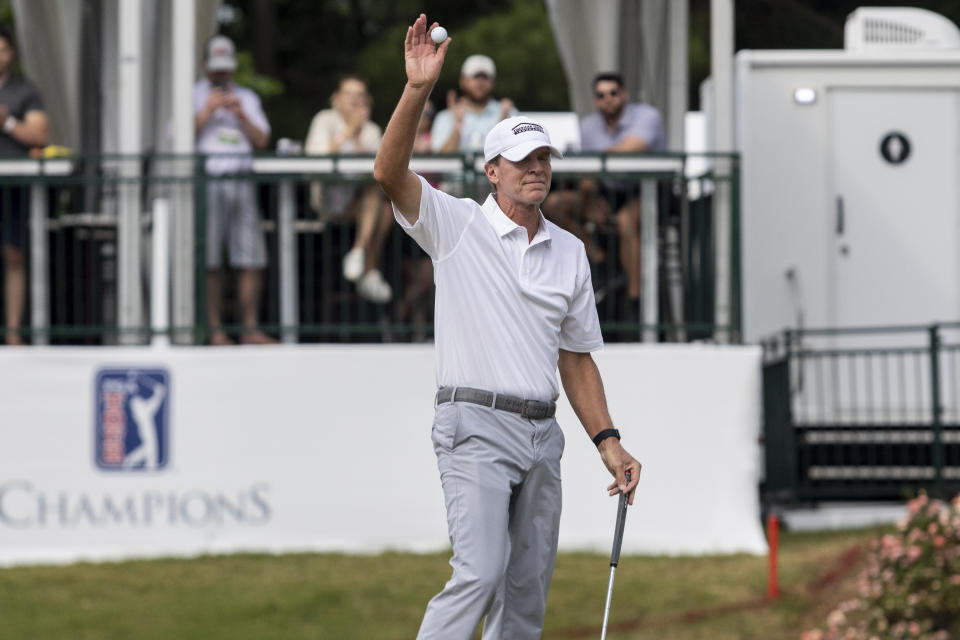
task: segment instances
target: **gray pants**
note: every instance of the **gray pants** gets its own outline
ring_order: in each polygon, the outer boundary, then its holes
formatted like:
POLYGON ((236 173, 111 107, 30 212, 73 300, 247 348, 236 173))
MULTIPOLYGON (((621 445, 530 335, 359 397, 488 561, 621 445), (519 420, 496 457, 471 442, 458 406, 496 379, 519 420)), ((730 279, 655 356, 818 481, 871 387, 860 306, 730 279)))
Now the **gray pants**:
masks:
POLYGON ((432 433, 445 499, 449 534, 453 552, 453 576, 429 603, 417 637, 422 640, 469 640, 484 615, 483 640, 527 640, 541 637, 547 596, 554 566, 562 501, 560 463, 565 436, 554 418, 533 420, 508 412, 462 402, 437 405, 432 433))

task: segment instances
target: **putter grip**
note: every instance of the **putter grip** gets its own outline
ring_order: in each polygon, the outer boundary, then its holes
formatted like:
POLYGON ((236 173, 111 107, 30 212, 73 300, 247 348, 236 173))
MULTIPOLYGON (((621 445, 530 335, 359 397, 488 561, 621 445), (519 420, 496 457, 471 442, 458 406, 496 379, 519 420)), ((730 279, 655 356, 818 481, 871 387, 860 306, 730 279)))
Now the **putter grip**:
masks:
MULTIPOLYGON (((628 505, 626 493, 621 493, 619 499, 616 524, 615 533, 611 557, 611 567, 616 567, 619 561, 625 525, 625 519, 628 505)), ((626 480, 629 484, 630 478, 630 473, 626 472, 626 480)))

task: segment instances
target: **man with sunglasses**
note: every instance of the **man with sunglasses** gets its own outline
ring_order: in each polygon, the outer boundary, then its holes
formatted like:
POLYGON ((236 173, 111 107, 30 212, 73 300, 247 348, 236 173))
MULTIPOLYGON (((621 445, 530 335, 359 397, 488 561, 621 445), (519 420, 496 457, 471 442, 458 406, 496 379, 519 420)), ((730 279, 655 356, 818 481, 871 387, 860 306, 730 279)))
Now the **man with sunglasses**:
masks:
MULTIPOLYGON (((619 245, 619 261, 626 280, 627 307, 625 320, 638 320, 640 316, 641 275, 640 268, 640 210, 639 183, 627 180, 581 180, 578 190, 556 191, 543 207, 551 218, 583 240, 592 261, 602 262, 606 255, 584 229, 588 222, 603 224, 607 221, 609 211, 614 211, 619 245)), ((593 81, 595 111, 581 119, 581 150, 611 153, 634 153, 666 151, 666 134, 659 111, 651 105, 629 102, 629 93, 624 89, 622 75, 605 71, 597 75, 593 81)))
POLYGON ((627 152, 662 151, 666 150, 666 135, 660 113, 654 106, 641 103, 629 103, 629 93, 624 89, 622 76, 617 73, 605 72, 597 75, 593 80, 595 112, 584 117, 581 122, 581 148, 586 151, 627 152))
MULTIPOLYGON (((595 112, 584 117, 581 122, 581 150, 588 151, 634 153, 666 150, 666 134, 659 111, 651 105, 640 103, 629 103, 629 93, 624 89, 622 76, 617 73, 605 72, 597 75, 593 80, 595 112)), ((606 180, 599 185, 600 195, 605 196, 615 214, 619 241, 619 260, 627 281, 628 319, 639 318, 639 305, 641 284, 640 261, 640 209, 639 186, 635 181, 621 181, 606 180)))

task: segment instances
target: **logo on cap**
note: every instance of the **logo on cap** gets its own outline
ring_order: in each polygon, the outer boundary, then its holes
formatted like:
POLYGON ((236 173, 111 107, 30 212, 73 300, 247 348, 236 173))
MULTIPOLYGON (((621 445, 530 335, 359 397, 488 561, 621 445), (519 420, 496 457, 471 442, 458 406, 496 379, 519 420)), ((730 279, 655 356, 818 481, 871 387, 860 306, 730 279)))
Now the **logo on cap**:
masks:
POLYGON ((529 131, 537 131, 545 134, 545 131, 543 127, 537 124, 533 123, 520 123, 512 128, 513 133, 516 135, 529 131))

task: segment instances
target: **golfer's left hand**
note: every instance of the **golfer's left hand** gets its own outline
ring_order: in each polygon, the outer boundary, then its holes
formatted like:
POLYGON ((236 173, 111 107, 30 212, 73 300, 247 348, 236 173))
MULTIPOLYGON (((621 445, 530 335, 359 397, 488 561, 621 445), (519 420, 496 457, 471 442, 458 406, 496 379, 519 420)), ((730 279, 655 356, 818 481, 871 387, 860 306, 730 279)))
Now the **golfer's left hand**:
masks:
POLYGON ((432 42, 430 33, 439 23, 433 22, 428 29, 426 15, 421 13, 415 22, 408 29, 404 44, 405 64, 407 79, 411 86, 416 87, 427 86, 432 88, 438 78, 442 67, 446 52, 453 38, 449 37, 438 46, 432 42))
POLYGON ((599 450, 603 462, 615 479, 607 488, 610 496, 620 493, 628 493, 628 503, 632 505, 634 497, 634 490, 638 483, 642 465, 622 447, 619 440, 615 438, 607 438, 600 443, 599 450), (626 471, 630 471, 630 479, 628 483, 626 476, 626 471))

